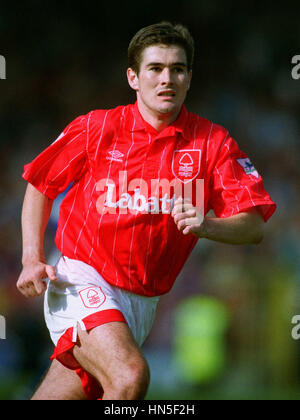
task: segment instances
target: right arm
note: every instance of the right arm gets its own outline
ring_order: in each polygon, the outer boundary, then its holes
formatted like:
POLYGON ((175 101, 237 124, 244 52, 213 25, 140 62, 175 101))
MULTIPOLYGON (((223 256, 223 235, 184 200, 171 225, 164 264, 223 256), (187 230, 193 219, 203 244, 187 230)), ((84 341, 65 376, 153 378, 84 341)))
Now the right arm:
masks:
POLYGON ((53 201, 41 193, 34 187, 30 184, 28 184, 24 200, 22 212, 22 235, 23 249, 22 262, 23 268, 18 280, 17 285, 18 290, 26 297, 40 296, 46 289, 46 284, 43 279, 48 278, 54 282, 56 279, 56 273, 54 267, 46 264, 44 252, 44 233, 50 217, 53 201))
POLYGON ((58 138, 29 164, 24 167, 23 177, 28 183, 22 210, 22 222, 23 254, 22 258, 23 268, 17 283, 17 287, 22 294, 27 297, 39 296, 47 289, 44 279, 56 280, 55 268, 46 264, 44 252, 44 233, 49 220, 53 202, 58 195, 67 189, 70 184, 82 177, 88 167, 86 136, 86 116, 79 116, 67 126, 58 138))

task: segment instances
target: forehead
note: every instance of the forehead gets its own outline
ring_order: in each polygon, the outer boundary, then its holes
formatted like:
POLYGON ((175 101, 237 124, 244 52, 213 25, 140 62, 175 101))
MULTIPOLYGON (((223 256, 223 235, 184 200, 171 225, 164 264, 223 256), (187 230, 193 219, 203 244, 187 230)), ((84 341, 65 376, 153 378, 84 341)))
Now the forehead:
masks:
POLYGON ((187 60, 185 51, 182 47, 174 45, 169 46, 163 45, 153 45, 145 48, 142 54, 141 66, 145 66, 149 63, 162 63, 168 65, 172 63, 176 63, 181 62, 187 64, 187 60))

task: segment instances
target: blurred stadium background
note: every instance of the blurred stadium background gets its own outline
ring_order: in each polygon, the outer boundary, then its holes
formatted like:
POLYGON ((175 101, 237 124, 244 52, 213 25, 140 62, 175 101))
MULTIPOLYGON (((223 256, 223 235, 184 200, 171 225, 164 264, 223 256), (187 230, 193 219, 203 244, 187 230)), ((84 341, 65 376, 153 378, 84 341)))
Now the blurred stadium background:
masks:
MULTIPOLYGON (((69 2, 32 1, 7 3, 0 10, 0 52, 7 60, 7 80, 0 80, 0 165, 2 169, 0 180, 0 314, 6 317, 7 339, 0 341, 0 399, 16 400, 29 398, 47 366, 52 347, 42 316, 42 299, 26 300, 19 295, 15 286, 21 267, 20 213, 26 184, 21 178, 22 167, 58 136, 62 129, 77 116, 98 108, 108 108, 134 101, 134 96, 126 82, 127 47, 131 38, 140 27, 164 20, 181 22, 190 28, 197 44, 192 86, 186 103, 189 109, 226 127, 253 161, 264 179, 265 186, 278 205, 277 212, 266 226, 266 237, 259 246, 233 247, 200 240, 171 293, 161 299, 154 327, 144 347, 153 374, 148 399, 300 399, 300 342, 291 338, 293 316, 300 313, 300 179, 299 148, 300 82, 291 78, 292 57, 300 53, 300 5, 295 2, 243 2, 207 0, 191 0, 88 2, 73 5, 69 2)), ((46 237, 46 251, 49 258, 54 259, 53 239, 56 225, 56 205, 46 237)))

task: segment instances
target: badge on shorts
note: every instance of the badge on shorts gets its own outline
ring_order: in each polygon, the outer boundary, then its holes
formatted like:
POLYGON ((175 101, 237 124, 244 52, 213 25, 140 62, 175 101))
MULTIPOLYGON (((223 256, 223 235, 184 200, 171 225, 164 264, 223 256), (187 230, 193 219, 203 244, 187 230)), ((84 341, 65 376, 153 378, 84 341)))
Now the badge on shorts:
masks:
POLYGON ((96 287, 92 286, 82 290, 79 292, 81 299, 83 303, 86 308, 97 308, 101 306, 105 301, 106 300, 106 296, 105 295, 100 287, 96 287))
POLYGON ((185 149, 181 150, 175 150, 173 156, 172 165, 172 169, 173 175, 183 183, 187 183, 195 179, 198 175, 200 171, 201 159, 201 150, 195 149, 185 149))

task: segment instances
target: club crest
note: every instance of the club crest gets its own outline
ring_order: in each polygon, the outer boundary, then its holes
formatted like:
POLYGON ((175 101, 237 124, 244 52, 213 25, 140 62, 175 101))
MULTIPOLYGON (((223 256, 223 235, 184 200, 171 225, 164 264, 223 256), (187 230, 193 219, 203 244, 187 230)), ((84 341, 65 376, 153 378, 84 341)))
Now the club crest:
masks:
POLYGON ((105 301, 106 300, 106 296, 105 295, 100 287, 92 287, 94 286, 83 289, 79 293, 84 306, 87 308, 97 308, 101 306, 105 301))
POLYGON ((185 150, 175 150, 173 154, 172 167, 172 172, 175 177, 183 183, 185 184, 195 179, 198 175, 200 171, 201 161, 201 150, 197 149, 189 149, 185 150))

